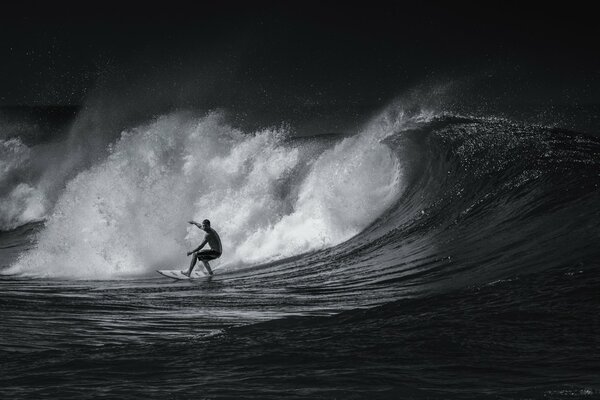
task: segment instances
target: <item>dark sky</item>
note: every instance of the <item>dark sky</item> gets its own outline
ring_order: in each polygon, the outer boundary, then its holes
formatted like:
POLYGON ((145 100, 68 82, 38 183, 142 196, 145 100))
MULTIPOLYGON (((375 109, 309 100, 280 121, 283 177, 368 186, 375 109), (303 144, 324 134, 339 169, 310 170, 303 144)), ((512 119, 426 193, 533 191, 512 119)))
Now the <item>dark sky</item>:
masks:
POLYGON ((226 2, 198 3, 164 2, 159 6, 107 3, 73 6, 13 7, 0 15, 0 53, 2 69, 0 76, 0 105, 82 104, 92 93, 116 91, 123 95, 153 97, 174 105, 213 105, 260 103, 267 107, 274 102, 368 103, 381 102, 428 80, 493 78, 489 91, 500 93, 513 86, 524 100, 552 98, 556 101, 599 102, 600 73, 597 41, 600 31, 591 10, 575 3, 556 5, 530 3, 526 6, 510 1, 475 6, 449 2, 364 2, 350 6, 332 2, 255 3, 251 5, 226 2))

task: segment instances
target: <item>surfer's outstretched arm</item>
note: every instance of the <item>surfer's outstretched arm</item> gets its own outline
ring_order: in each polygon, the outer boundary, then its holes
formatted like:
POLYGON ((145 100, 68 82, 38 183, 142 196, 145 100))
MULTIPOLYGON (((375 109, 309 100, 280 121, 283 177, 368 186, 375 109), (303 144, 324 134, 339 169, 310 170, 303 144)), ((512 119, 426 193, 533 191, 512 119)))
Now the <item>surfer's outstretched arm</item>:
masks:
POLYGON ((188 223, 196 226, 200 229, 202 229, 202 225, 194 221, 188 221, 188 223))

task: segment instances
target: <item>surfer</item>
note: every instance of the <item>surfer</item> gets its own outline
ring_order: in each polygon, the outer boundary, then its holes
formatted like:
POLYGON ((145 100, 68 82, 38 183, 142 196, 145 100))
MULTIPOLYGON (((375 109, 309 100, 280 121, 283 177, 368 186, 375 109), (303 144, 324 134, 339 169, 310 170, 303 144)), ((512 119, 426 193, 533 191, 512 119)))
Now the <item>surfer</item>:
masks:
POLYGON ((187 272, 181 271, 181 273, 189 277, 197 261, 201 261, 203 264, 209 275, 214 275, 213 274, 208 261, 216 259, 220 257, 222 252, 221 240, 217 232, 211 228, 209 219, 205 219, 201 224, 190 220, 188 223, 196 226, 206 232, 203 242, 195 249, 187 253, 188 256, 193 255, 189 268, 187 272), (208 243, 211 249, 200 250, 208 243))

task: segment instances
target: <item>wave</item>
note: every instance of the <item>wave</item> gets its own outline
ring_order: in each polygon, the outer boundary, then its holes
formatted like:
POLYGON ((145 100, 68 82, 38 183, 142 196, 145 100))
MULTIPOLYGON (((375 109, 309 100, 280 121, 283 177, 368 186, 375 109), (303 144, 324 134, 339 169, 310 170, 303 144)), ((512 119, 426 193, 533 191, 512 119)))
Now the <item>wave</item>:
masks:
POLYGON ((406 187, 398 201, 380 218, 363 232, 360 239, 350 241, 339 248, 340 254, 352 260, 351 265, 367 264, 366 272, 358 274, 340 271, 337 284, 342 287, 353 282, 408 290, 416 285, 423 289, 427 287, 447 288, 474 285, 555 268, 564 268, 598 256, 595 240, 600 233, 600 219, 595 206, 600 199, 600 177, 597 173, 600 153, 600 139, 563 130, 493 118, 470 118, 441 114, 410 130, 405 130, 387 138, 386 142, 404 162, 406 187))
MULTIPOLYGON (((317 294, 331 293, 345 298, 341 304, 350 307, 381 304, 407 297, 512 280, 516 277, 553 271, 569 271, 596 259, 600 254, 596 244, 600 231, 600 216, 595 205, 600 199, 600 177, 597 172, 600 153, 600 140, 583 134, 495 118, 475 118, 445 114, 412 119, 412 124, 401 124, 382 140, 401 162, 402 190, 396 201, 356 236, 334 247, 293 259, 244 271, 250 278, 257 274, 270 285, 295 286, 304 293, 317 294)), ((393 121, 408 119, 403 109, 395 109, 372 122, 376 125, 394 126, 393 121)))
POLYGON ((365 288, 364 298, 373 298, 375 288, 386 293, 378 301, 395 300, 400 293, 487 283, 509 279, 517 274, 574 264, 597 254, 593 241, 600 230, 597 221, 599 141, 592 136, 503 119, 467 117, 393 104, 366 123, 355 136, 327 138, 297 138, 285 128, 248 132, 230 126, 224 113, 214 112, 200 118, 188 113, 173 113, 127 131, 110 147, 108 157, 82 172, 67 184, 38 238, 36 247, 22 256, 7 272, 25 275, 95 279, 107 279, 144 275, 157 268, 178 267, 187 264, 184 254, 200 240, 199 231, 185 225, 187 220, 209 218, 222 236, 225 250, 221 271, 262 275, 272 284, 311 286, 354 293, 358 287, 365 288))

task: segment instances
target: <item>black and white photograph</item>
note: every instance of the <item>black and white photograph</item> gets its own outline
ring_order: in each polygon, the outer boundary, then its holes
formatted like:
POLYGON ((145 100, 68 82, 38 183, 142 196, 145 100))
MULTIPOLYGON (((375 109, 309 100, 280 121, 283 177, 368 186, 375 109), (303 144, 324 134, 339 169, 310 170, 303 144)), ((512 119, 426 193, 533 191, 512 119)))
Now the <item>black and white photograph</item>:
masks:
POLYGON ((600 26, 596 8, 583 2, 442 2, 226 1, 207 2, 8 2, 0 8, 0 399, 208 399, 591 400, 600 398, 600 26))

